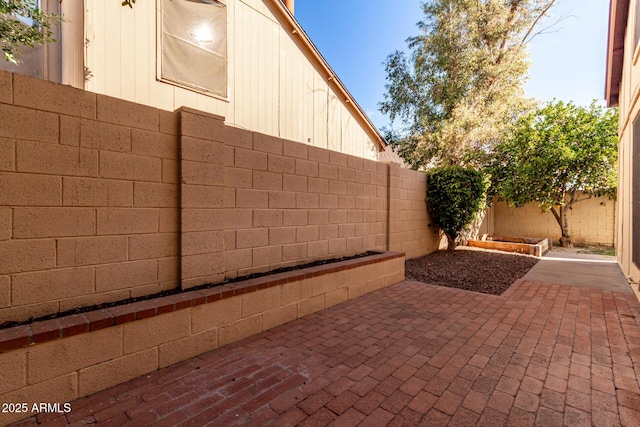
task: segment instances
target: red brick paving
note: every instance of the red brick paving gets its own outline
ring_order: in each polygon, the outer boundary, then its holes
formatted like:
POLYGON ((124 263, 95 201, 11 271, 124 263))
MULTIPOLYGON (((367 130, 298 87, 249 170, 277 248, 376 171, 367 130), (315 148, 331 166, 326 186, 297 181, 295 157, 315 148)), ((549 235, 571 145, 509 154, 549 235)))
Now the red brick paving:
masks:
POLYGON ((640 425, 640 303, 631 295, 578 287, 520 280, 500 297, 411 282, 401 283, 162 370, 144 376, 72 403, 73 411, 65 415, 42 414, 19 423, 26 426, 35 424, 164 425, 380 426, 449 425, 525 426, 640 425))

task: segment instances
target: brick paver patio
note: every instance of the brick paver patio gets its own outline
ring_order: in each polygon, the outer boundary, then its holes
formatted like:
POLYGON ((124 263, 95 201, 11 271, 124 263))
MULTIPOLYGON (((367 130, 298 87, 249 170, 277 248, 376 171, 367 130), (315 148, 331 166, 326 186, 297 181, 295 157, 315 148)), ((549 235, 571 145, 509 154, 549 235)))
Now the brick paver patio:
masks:
POLYGON ((81 425, 167 425, 380 426, 449 425, 636 426, 640 425, 640 305, 633 295, 572 286, 519 280, 502 296, 493 296, 406 281, 176 365, 136 379, 72 403, 73 412, 62 416, 41 415, 20 424, 81 425))

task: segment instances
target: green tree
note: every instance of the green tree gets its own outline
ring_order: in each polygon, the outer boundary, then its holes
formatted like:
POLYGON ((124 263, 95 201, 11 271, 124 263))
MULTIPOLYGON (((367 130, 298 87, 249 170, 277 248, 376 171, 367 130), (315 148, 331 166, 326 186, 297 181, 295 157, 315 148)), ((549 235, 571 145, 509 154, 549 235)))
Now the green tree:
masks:
POLYGON ((53 38, 52 28, 61 21, 60 16, 53 14, 47 14, 39 8, 37 0, 0 0, 0 44, 5 60, 17 64, 20 60, 19 46, 24 46, 35 47, 35 46, 57 41, 53 38))
POLYGON ((506 127, 522 112, 532 107, 524 97, 523 86, 529 66, 526 43, 539 32, 538 25, 556 0, 429 0, 422 4, 424 19, 417 24, 422 34, 408 39, 409 54, 397 51, 388 56, 385 64, 388 81, 384 100, 379 106, 381 112, 390 116, 393 125, 399 119, 400 129, 386 131, 386 137, 408 164, 416 169, 436 165, 467 164, 476 166, 485 162, 485 156, 502 137, 506 127))
POLYGON ((488 185, 488 181, 483 173, 474 169, 457 166, 447 166, 433 169, 427 176, 427 191, 426 198, 428 210, 433 220, 444 233, 448 241, 448 250, 453 250, 460 242, 461 232, 470 225, 479 212, 486 208, 486 193, 488 185))
POLYGON ((617 182, 617 142, 618 112, 614 109, 605 110, 594 102, 587 108, 555 100, 519 119, 510 138, 497 146, 495 159, 491 169, 493 189, 500 198, 510 201, 511 205, 518 207, 535 201, 544 212, 551 211, 560 228, 562 236, 560 242, 562 246, 571 246, 571 235, 566 213, 577 203, 595 196, 607 196, 615 199, 617 182))

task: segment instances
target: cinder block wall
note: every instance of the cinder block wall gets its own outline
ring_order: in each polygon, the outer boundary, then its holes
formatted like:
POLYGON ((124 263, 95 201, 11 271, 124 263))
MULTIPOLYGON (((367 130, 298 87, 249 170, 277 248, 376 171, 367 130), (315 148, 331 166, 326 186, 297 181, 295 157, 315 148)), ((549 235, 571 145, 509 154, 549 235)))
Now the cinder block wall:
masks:
POLYGON ((437 250, 437 230, 428 227, 425 197, 426 180, 424 174, 224 125, 224 118, 186 108, 172 113, 68 87, 0 71, 0 322, 27 319, 77 307, 150 294, 182 285, 186 288, 224 279, 325 258, 350 255, 372 249, 406 251, 409 258, 437 250))
POLYGON ((397 163, 391 163, 389 174, 389 200, 390 204, 389 233, 389 250, 401 252, 405 252, 407 259, 418 257, 438 250, 440 242, 438 234, 438 227, 432 223, 427 211, 427 205, 425 200, 427 187, 425 174, 402 168, 397 163))
POLYGON ((209 281, 215 282, 227 277, 234 277, 325 258, 350 255, 372 249, 387 249, 388 192, 388 165, 274 137, 225 126, 223 118, 184 108, 181 112, 182 155, 182 256, 183 286, 190 287, 209 281))
POLYGON ((178 118, 175 114, 3 71, 0 75, 0 322, 26 319, 77 307, 159 292, 179 285, 179 211, 178 118))
MULTIPOLYGON (((532 203, 520 208, 510 207, 507 202, 495 202, 493 210, 494 235, 549 238, 557 242, 561 236, 560 228, 551 212, 542 214, 538 205, 532 203)), ((574 243, 600 244, 613 246, 614 242, 615 201, 607 198, 594 198, 575 204, 573 209, 569 211, 568 216, 569 227, 573 235, 574 243)))

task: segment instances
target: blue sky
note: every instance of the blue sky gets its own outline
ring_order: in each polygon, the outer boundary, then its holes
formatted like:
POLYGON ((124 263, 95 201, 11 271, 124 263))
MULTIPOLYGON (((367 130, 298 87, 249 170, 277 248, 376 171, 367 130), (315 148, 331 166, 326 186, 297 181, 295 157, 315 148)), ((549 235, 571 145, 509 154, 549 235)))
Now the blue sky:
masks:
MULTIPOLYGON (((380 128, 389 122, 379 111, 377 105, 383 98, 385 81, 384 60, 394 50, 406 50, 406 38, 418 34, 416 23, 422 16, 419 0, 295 0, 295 14, 297 19, 350 92, 376 125, 380 128)), ((536 37, 530 44, 531 59, 530 78, 525 88, 527 95, 543 100, 557 99, 574 102, 579 105, 587 105, 595 98, 602 103, 604 88, 605 60, 609 2, 605 0, 558 0, 547 23, 551 23, 564 16, 561 23, 554 28, 554 32, 536 37)))

